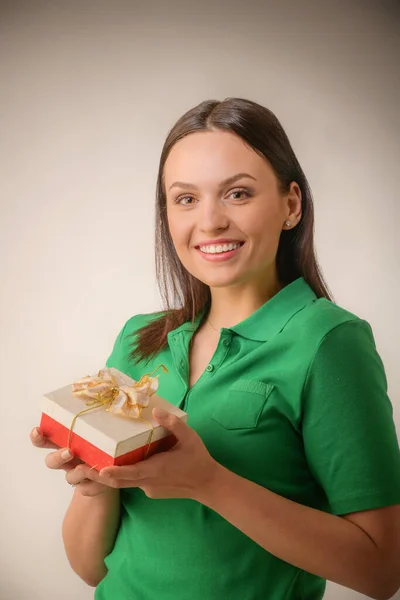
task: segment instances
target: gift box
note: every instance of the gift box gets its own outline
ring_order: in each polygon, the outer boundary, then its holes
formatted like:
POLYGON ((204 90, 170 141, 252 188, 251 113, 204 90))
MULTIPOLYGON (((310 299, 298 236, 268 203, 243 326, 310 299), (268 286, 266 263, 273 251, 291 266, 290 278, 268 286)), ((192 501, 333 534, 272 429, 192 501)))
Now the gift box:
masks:
POLYGON ((167 430, 159 425, 152 415, 152 408, 159 407, 177 416, 186 422, 187 414, 155 393, 158 386, 158 378, 145 376, 137 382, 115 368, 104 369, 96 376, 88 376, 79 381, 81 385, 71 384, 46 394, 41 398, 40 407, 42 412, 40 426, 45 436, 60 447, 69 447, 76 457, 98 470, 106 466, 134 464, 158 452, 172 448, 176 442, 176 438, 167 430), (101 385, 102 381, 111 378, 113 382, 107 389, 111 390, 107 398, 106 384, 101 385), (104 395, 92 392, 88 402, 87 389, 92 390, 106 390, 104 395), (91 379, 98 384, 91 388, 87 382, 91 379), (144 388, 148 395, 147 400, 143 394, 144 388), (143 380, 145 385, 139 386, 143 380))

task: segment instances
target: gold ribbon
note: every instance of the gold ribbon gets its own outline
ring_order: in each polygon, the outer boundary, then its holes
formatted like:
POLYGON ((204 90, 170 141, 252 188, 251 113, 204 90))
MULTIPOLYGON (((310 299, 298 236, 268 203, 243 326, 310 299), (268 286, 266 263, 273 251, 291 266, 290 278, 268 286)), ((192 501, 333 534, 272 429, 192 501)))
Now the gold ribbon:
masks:
POLYGON ((141 411, 148 405, 150 397, 154 394, 158 387, 158 379, 159 375, 152 377, 154 373, 161 368, 164 373, 168 372, 167 368, 161 364, 150 373, 143 375, 140 380, 129 386, 119 386, 112 375, 109 369, 106 368, 99 371, 97 377, 88 376, 77 381, 72 384, 72 393, 76 396, 89 398, 86 404, 89 408, 84 409, 75 415, 69 430, 67 448, 70 449, 73 428, 78 417, 83 414, 101 406, 107 406, 107 412, 113 412, 116 414, 122 414, 126 416, 140 419, 149 425, 151 429, 147 443, 147 447, 145 458, 146 460, 149 451, 154 431, 154 426, 140 415, 141 411))

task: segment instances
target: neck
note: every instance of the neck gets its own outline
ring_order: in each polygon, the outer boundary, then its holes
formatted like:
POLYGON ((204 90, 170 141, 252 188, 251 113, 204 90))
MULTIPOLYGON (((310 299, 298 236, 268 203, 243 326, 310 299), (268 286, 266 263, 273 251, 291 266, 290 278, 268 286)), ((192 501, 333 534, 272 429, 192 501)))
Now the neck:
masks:
POLYGON ((248 284, 218 288, 210 288, 211 294, 211 306, 208 319, 212 327, 219 331, 222 327, 229 328, 246 319, 283 288, 276 277, 273 280, 267 281, 257 286, 248 284))

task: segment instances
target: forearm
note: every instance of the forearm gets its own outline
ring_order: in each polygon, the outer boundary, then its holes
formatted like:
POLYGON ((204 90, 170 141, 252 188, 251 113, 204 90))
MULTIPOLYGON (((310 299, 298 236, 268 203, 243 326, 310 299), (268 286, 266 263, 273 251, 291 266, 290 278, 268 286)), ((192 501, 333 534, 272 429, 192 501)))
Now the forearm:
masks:
POLYGON ((363 530, 344 518, 326 513, 291 501, 233 473, 219 465, 212 483, 200 493, 196 499, 215 511, 270 553, 281 559, 306 571, 374 598, 382 598, 382 586, 379 580, 384 567, 381 555, 373 541, 363 530))
POLYGON ((103 560, 112 550, 118 528, 120 515, 120 503, 119 490, 111 488, 105 492, 94 497, 84 496, 76 489, 65 516, 62 527, 62 536, 67 556, 73 570, 89 585, 96 586, 108 571, 103 560))

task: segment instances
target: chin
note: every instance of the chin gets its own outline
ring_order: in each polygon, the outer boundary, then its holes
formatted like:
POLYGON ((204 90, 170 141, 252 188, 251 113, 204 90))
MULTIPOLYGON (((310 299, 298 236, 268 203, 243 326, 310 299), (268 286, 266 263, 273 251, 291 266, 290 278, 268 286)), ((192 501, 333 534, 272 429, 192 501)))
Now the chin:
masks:
POLYGON ((236 284, 240 283, 240 278, 236 277, 212 277, 214 278, 197 276, 197 278, 210 288, 222 288, 229 287, 236 284))
POLYGON ((207 269, 192 268, 195 266, 187 261, 186 264, 181 260, 182 263, 186 270, 194 277, 206 285, 211 288, 222 288, 231 286, 243 282, 244 277, 238 273, 238 269, 233 269, 231 268, 227 269, 215 268, 214 270, 211 264, 210 269, 206 268, 207 269), (211 273, 213 269, 215 272, 211 273))

